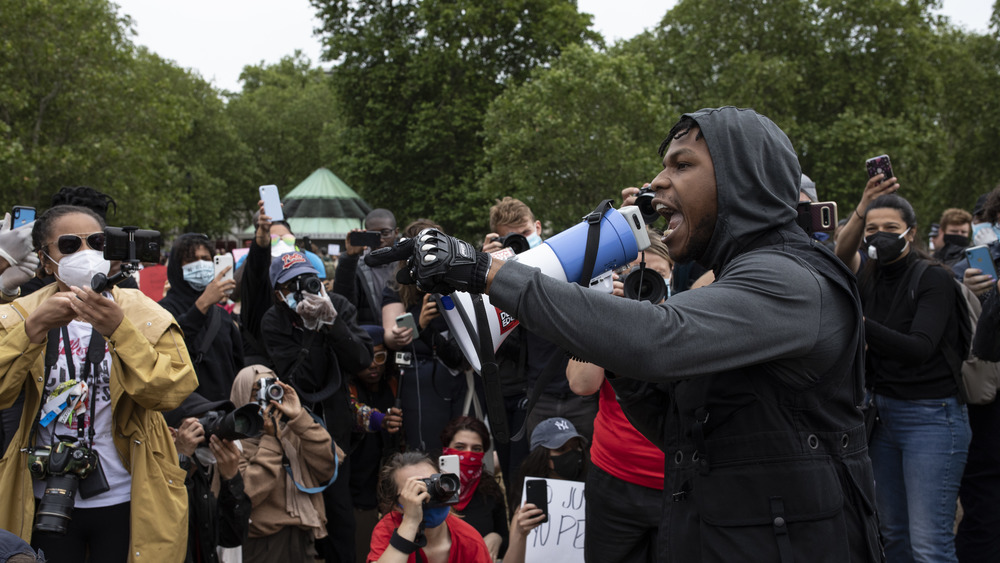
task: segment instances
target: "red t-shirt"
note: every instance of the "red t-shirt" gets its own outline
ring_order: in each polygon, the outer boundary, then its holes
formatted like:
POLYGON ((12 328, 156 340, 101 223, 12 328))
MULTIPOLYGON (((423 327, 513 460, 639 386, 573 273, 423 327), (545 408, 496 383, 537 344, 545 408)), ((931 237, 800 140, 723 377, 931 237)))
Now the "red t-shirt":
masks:
POLYGON ((612 386, 605 380, 601 385, 599 399, 599 410, 594 423, 593 442, 590 453, 592 462, 604 471, 627 482, 662 491, 664 484, 664 452, 656 447, 631 425, 617 401, 612 386))
MULTIPOLYGON (((482 537, 474 528, 453 514, 449 514, 445 521, 449 531, 452 543, 448 559, 448 563, 493 563, 482 537)), ((388 547, 391 536, 401 523, 403 514, 394 510, 382 518, 375 527, 371 540, 371 550, 367 557, 369 563, 377 561, 388 547)), ((420 553, 421 557, 420 561, 427 561, 421 549, 408 556, 408 563, 417 563, 416 554, 420 553)))

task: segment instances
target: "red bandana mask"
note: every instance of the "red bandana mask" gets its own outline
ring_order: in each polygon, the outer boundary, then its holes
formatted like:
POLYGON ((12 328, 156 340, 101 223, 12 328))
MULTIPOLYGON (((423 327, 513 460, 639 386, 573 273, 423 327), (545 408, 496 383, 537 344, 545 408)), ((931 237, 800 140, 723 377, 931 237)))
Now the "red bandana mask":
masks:
POLYGON ((459 475, 461 486, 458 503, 454 505, 455 510, 461 511, 465 509, 477 487, 483 470, 483 464, 484 452, 461 451, 446 447, 441 452, 445 455, 458 455, 460 464, 460 473, 459 475))

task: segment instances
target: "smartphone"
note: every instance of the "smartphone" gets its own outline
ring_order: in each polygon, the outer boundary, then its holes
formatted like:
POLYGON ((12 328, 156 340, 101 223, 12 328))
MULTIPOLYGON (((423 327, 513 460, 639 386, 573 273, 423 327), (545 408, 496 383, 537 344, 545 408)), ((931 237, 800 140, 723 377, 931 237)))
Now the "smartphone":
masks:
POLYGON ((885 175, 882 181, 884 181, 894 177, 889 156, 887 155, 881 155, 871 158, 866 161, 866 165, 869 177, 870 178, 881 173, 885 175))
POLYGON ((276 185, 265 185, 259 187, 260 196, 264 204, 264 213, 270 217, 272 221, 284 221, 284 216, 282 210, 278 189, 276 185))
POLYGON ((135 258, 141 262, 152 263, 158 263, 160 258, 161 238, 160 232, 152 230, 112 227, 104 227, 105 238, 104 259, 112 261, 120 260, 124 261, 129 259, 130 247, 134 245, 135 258))
POLYGON ((379 248, 381 241, 381 233, 377 231, 365 231, 363 232, 351 232, 348 234, 348 238, 351 245, 360 247, 362 246, 374 249, 372 250, 379 248))
POLYGON ((12 213, 12 224, 11 228, 17 228, 33 222, 36 216, 36 212, 33 207, 19 206, 14 206, 12 213))
POLYGON ((996 267, 989 251, 988 247, 984 245, 980 245, 966 249, 966 255, 968 258, 970 268, 977 268, 981 270, 983 274, 987 274, 994 280, 998 280, 996 267))
MULTIPOLYGON (((232 254, 228 252, 224 254, 214 256, 214 272, 216 278, 222 272, 228 265, 229 269, 224 275, 222 279, 225 280, 234 280, 234 259, 232 254)), ((232 290, 229 290, 226 295, 231 294, 232 290)))
POLYGON ((542 510, 544 515, 542 522, 547 521, 548 511, 548 488, 546 479, 534 479, 525 481, 526 493, 525 501, 534 505, 542 510))
POLYGON ((460 475, 460 463, 458 455, 443 455, 439 457, 439 465, 440 473, 444 474, 448 473, 458 475, 460 475))
POLYGON ((415 340, 419 335, 419 331, 413 316, 412 313, 405 313, 405 314, 397 316, 395 320, 397 325, 404 328, 408 327, 413 329, 413 333, 412 338, 415 340))

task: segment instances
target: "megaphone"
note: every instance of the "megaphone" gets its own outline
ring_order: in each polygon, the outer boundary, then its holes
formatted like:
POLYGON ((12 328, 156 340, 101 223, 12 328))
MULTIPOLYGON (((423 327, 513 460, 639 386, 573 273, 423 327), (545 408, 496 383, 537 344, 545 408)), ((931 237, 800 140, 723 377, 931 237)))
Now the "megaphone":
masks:
MULTIPOLYGON (((611 293, 613 286, 612 272, 636 260, 639 252, 649 247, 650 243, 641 212, 636 206, 627 206, 620 209, 607 209, 600 218, 600 234, 596 247, 596 258, 588 287, 611 293)), ((582 222, 551 237, 533 249, 517 254, 508 247, 493 253, 495 259, 518 262, 540 269, 543 274, 566 282, 579 282, 583 276, 588 239, 591 223, 585 218, 582 222)), ((454 292, 449 295, 435 295, 438 307, 466 358, 475 371, 481 372, 478 326, 472 295, 462 292, 454 292)), ((513 316, 489 304, 488 295, 483 298, 494 353, 519 323, 513 316)))

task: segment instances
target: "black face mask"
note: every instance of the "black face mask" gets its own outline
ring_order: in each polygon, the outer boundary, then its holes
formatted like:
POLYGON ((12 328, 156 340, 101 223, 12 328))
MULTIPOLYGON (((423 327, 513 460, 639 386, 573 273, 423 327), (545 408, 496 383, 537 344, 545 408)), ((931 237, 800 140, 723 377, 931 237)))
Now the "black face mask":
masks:
POLYGON ((909 232, 909 228, 901 234, 897 234, 888 232, 878 232, 866 237, 864 242, 868 247, 868 256, 882 264, 891 262, 897 259, 904 251, 908 243, 904 236, 909 232))
POLYGON ((964 248, 969 246, 969 237, 961 235, 951 234, 946 234, 943 236, 943 240, 946 245, 950 245, 957 246, 964 248))
POLYGON ((560 476, 568 480, 578 480, 583 468, 583 451, 574 449, 557 456, 550 455, 554 471, 560 476))

